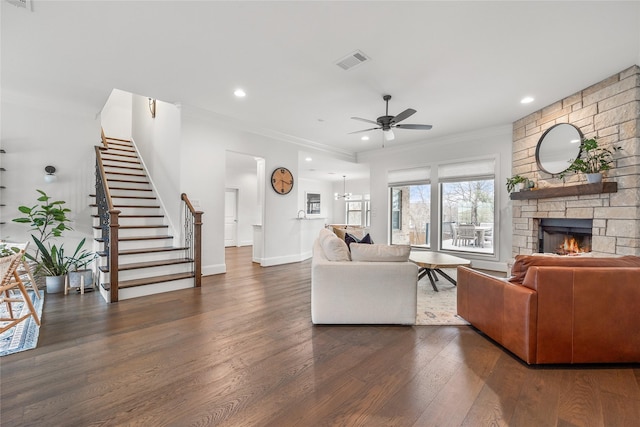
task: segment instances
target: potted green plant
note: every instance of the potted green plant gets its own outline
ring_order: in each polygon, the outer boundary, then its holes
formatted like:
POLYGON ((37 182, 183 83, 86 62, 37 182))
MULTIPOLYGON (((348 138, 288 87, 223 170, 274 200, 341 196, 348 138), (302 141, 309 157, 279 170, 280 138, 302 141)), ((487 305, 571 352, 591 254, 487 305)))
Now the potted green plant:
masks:
POLYGON ((42 190, 35 190, 41 195, 36 199, 39 203, 33 206, 19 206, 19 210, 24 216, 12 220, 17 223, 27 224, 31 226, 31 231, 37 232, 31 236, 36 244, 35 254, 24 254, 28 259, 36 263, 35 273, 44 277, 47 284, 47 293, 62 291, 60 282, 64 283, 64 277, 67 273, 71 264, 71 260, 65 256, 63 247, 49 244, 48 240, 62 236, 63 232, 72 229, 69 225, 71 221, 66 215, 72 211, 64 207, 65 201, 54 200, 42 190), (48 275, 57 279, 46 279, 48 275))
POLYGON ((510 178, 506 178, 506 183, 507 191, 510 193, 514 191, 516 187, 517 187, 519 191, 523 189, 526 182, 527 184, 528 180, 528 179, 519 175, 515 175, 510 178))
POLYGON ((570 166, 558 176, 564 178, 568 172, 580 173, 584 173, 589 183, 601 182, 602 178, 602 172, 606 171, 611 169, 615 161, 614 154, 623 148, 615 145, 608 148, 599 146, 596 136, 595 138, 585 139, 581 143, 581 149, 579 157, 573 160, 570 166))

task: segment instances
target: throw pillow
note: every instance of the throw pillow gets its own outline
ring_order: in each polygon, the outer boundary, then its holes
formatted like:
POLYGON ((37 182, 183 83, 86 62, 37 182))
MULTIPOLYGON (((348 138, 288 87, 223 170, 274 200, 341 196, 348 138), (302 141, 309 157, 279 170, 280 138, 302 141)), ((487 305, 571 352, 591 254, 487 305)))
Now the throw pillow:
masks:
POLYGON ((351 243, 351 261, 378 262, 406 262, 409 258, 411 247, 408 245, 395 245, 373 244, 351 243))
POLYGON ((358 239, 357 237, 350 233, 346 233, 345 236, 345 241, 350 251, 350 247, 351 243, 355 243, 372 244, 374 243, 369 234, 368 232, 362 239, 358 239))
POLYGON ((330 261, 350 261, 350 255, 349 250, 345 242, 333 234, 325 237, 320 243, 326 257, 330 261))

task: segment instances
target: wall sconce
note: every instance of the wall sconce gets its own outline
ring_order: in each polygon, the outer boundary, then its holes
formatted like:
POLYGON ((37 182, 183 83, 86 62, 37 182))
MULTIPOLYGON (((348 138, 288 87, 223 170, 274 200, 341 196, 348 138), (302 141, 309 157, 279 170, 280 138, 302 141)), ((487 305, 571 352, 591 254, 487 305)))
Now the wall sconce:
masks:
POLYGON ((57 176, 55 175, 56 169, 55 167, 51 166, 46 166, 45 169, 46 174, 44 176, 44 181, 47 183, 52 183, 56 181, 57 180, 57 176))
POLYGON ((149 108, 151 115, 152 119, 156 117, 156 99, 148 98, 149 108))

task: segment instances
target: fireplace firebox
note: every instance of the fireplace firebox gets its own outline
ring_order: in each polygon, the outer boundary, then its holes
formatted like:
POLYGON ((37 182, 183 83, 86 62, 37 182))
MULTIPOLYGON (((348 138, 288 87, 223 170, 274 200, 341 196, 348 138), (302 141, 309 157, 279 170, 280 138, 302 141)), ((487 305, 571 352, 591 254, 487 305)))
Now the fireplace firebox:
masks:
POLYGON ((539 223, 539 253, 553 253, 563 255, 569 255, 587 252, 591 252, 593 220, 589 219, 546 218, 542 218, 539 223))

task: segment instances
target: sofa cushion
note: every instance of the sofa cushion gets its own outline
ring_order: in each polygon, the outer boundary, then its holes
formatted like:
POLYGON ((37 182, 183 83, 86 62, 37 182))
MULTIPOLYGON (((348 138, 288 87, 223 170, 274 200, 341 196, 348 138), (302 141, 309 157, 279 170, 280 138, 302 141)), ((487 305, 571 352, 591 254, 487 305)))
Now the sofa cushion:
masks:
POLYGON ((351 260, 354 261, 377 262, 404 262, 408 261, 411 248, 409 245, 395 245, 373 244, 351 243, 351 260))
POLYGON ((351 261, 349 250, 346 243, 342 240, 338 238, 335 234, 329 232, 329 235, 319 235, 319 241, 323 251, 326 257, 329 261, 351 261))
POLYGON ((332 226, 333 231, 338 238, 345 240, 346 234, 347 232, 358 238, 362 238, 364 235, 364 229, 360 227, 346 226, 332 226))
POLYGON ((534 266, 580 267, 640 267, 640 257, 634 256, 610 257, 594 257, 572 256, 545 256, 523 255, 517 255, 512 268, 512 277, 508 280, 513 283, 522 284, 526 275, 528 268, 534 266))
POLYGON ((344 239, 348 246, 350 250, 350 247, 351 243, 355 243, 372 244, 374 243, 370 236, 369 232, 362 238, 360 239, 352 234, 350 233, 346 233, 345 235, 345 239, 344 239))

